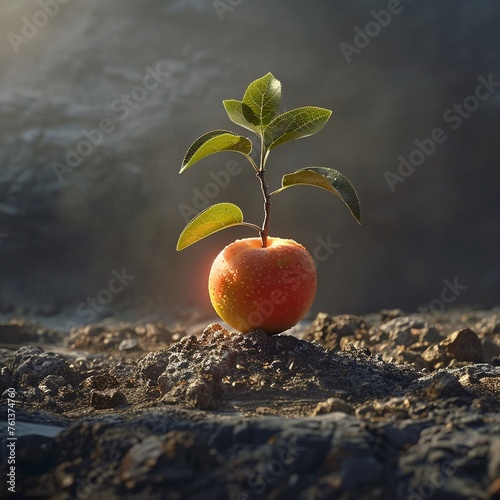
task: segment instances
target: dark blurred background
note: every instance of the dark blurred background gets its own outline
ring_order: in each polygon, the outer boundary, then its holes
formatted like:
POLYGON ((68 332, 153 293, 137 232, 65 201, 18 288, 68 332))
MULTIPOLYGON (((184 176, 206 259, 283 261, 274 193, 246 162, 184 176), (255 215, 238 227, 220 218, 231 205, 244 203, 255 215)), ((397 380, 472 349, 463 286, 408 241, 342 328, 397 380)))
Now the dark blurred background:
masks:
POLYGON ((334 251, 318 264, 319 288, 312 312, 362 313, 390 307, 436 309, 461 305, 491 307, 500 303, 499 235, 500 223, 499 181, 500 103, 500 3, 496 0, 387 1, 191 0, 85 0, 15 1, 0 4, 0 305, 4 314, 52 314, 63 310, 82 322, 104 317, 120 304, 130 313, 158 312, 171 317, 187 308, 211 311, 206 285, 209 267, 216 254, 233 239, 255 235, 240 227, 221 232, 178 254, 174 247, 185 222, 180 207, 227 201, 239 203, 247 220, 261 225, 263 213, 260 191, 252 170, 238 154, 216 155, 178 176, 181 160, 189 144, 205 131, 221 128, 246 133, 227 119, 221 100, 241 97, 248 83, 270 71, 282 82, 283 110, 310 104, 333 109, 333 116, 321 133, 274 150, 269 162, 269 184, 276 189, 283 174, 305 166, 331 166, 352 180, 361 199, 363 226, 358 226, 341 202, 324 191, 302 188, 286 191, 274 200, 271 235, 294 238, 312 251, 323 241, 336 243, 334 251), (209 199, 193 200, 231 162, 239 163, 241 172, 209 199), (441 141, 423 161, 415 142, 430 138, 434 129, 442 129, 441 141), (122 291, 105 292, 116 273, 122 277, 122 291), (399 155, 421 165, 398 172, 399 155))

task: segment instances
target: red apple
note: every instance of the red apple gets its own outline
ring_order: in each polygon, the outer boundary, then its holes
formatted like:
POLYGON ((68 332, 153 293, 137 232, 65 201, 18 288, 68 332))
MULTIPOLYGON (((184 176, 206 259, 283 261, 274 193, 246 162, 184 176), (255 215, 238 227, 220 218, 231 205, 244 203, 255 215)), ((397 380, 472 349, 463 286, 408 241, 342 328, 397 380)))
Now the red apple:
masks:
POLYGON ((317 289, 317 279, 315 265, 311 256, 303 246, 292 240, 268 237, 266 247, 262 248, 262 238, 256 237, 238 240, 225 247, 214 260, 209 277, 209 293, 212 304, 219 316, 232 327, 243 333, 258 329, 261 329, 269 335, 280 333, 296 325, 311 307, 317 289))

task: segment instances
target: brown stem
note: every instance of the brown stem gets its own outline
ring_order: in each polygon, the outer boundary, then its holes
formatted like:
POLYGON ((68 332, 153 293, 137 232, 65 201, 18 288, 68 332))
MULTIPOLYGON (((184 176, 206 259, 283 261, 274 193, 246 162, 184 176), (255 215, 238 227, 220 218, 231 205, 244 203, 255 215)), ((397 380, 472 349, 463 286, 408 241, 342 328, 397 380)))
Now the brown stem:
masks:
POLYGON ((269 221, 271 207, 271 203, 270 196, 268 191, 268 187, 265 181, 265 169, 263 168, 256 174, 260 181, 262 193, 264 198, 264 211, 265 213, 263 225, 260 234, 262 241, 262 247, 267 248, 267 244, 269 221))

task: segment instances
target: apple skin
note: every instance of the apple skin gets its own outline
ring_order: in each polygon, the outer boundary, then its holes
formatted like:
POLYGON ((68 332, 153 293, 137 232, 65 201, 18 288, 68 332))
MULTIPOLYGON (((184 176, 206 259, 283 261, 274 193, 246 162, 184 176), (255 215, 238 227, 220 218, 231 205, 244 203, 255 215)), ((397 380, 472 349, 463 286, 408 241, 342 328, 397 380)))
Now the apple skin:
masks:
POLYGON ((224 248, 214 260, 209 276, 209 294, 213 307, 221 318, 236 330, 245 333, 259 329, 270 335, 280 333, 296 325, 309 310, 315 297, 317 286, 317 278, 315 265, 311 256, 305 248, 294 240, 268 237, 266 249, 262 247, 262 241, 260 237, 237 240, 224 248))

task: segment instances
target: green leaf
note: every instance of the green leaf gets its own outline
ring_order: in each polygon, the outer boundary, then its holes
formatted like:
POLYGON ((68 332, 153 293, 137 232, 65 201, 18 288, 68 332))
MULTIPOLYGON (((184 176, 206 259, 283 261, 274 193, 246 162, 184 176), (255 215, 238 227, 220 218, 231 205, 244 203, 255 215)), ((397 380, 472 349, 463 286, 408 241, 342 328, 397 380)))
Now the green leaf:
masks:
POLYGON ((266 75, 252 82, 247 88, 242 101, 243 107, 243 113, 246 119, 259 130, 263 130, 277 115, 281 98, 281 84, 271 73, 267 73, 266 75))
POLYGON ((253 114, 252 110, 248 106, 237 100, 224 100, 223 104, 228 116, 232 122, 249 130, 258 134, 260 133, 258 127, 254 126, 252 122, 255 122, 257 118, 253 114))
POLYGON ((206 157, 212 154, 224 151, 235 151, 247 155, 251 152, 252 144, 248 138, 223 130, 214 130, 203 135, 196 140, 189 148, 182 162, 181 168, 179 173, 183 172, 197 162, 206 157))
POLYGON ((324 167, 308 167, 283 176, 281 188, 271 194, 274 195, 289 187, 300 185, 306 185, 313 186, 325 189, 331 192, 340 198, 347 206, 358 223, 361 224, 360 206, 358 197, 354 188, 348 179, 342 174, 336 170, 324 167))
POLYGON ((183 230, 177 243, 177 251, 182 250, 189 246, 210 235, 225 228, 237 225, 244 225, 243 220, 243 213, 239 207, 231 203, 220 203, 209 207, 192 219, 183 230))
POLYGON ((264 130, 265 146, 268 150, 285 143, 294 140, 312 135, 320 131, 331 116, 332 111, 322 108, 308 106, 291 110, 280 115, 273 119, 264 130))

